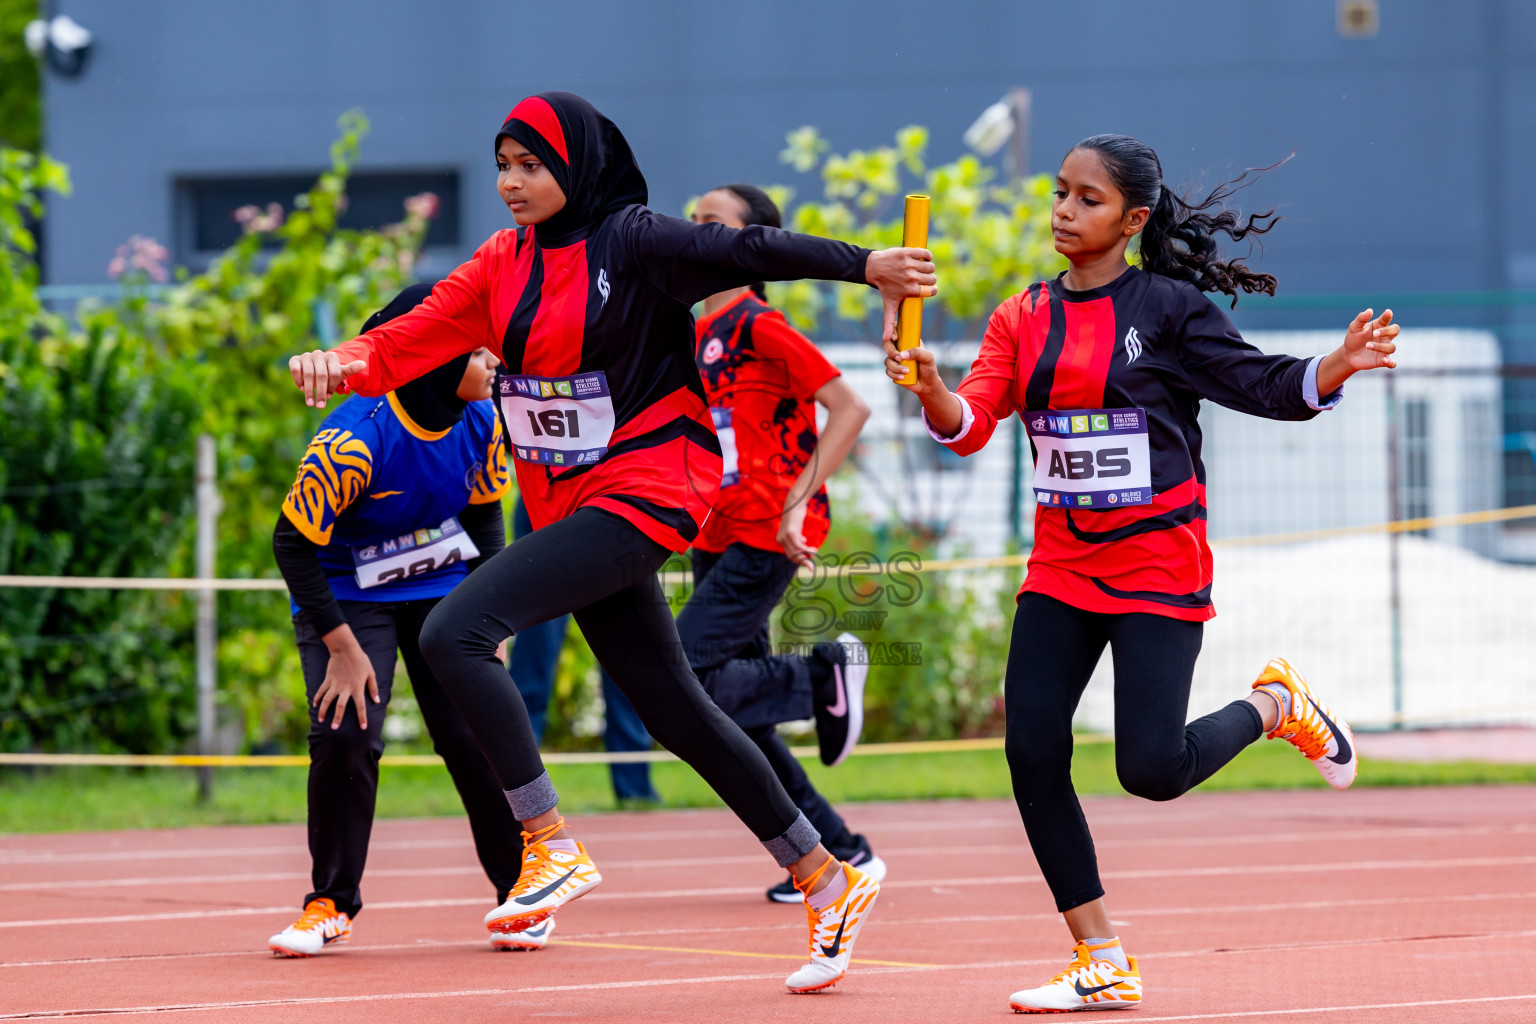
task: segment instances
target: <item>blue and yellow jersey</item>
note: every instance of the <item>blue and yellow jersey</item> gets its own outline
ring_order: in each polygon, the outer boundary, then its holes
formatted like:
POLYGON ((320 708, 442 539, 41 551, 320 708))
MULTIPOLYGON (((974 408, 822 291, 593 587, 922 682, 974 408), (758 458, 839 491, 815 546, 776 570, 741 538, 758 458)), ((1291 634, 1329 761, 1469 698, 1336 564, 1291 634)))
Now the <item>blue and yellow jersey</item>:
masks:
POLYGON ((494 406, 490 399, 469 403, 460 422, 445 431, 428 431, 414 422, 391 391, 382 398, 350 397, 326 418, 304 455, 296 479, 281 508, 298 531, 320 547, 319 558, 338 600, 399 601, 445 596, 468 571, 462 560, 428 573, 365 588, 355 578, 354 552, 381 546, 390 551, 400 538, 436 528, 469 505, 499 501, 510 489, 510 475, 494 406))

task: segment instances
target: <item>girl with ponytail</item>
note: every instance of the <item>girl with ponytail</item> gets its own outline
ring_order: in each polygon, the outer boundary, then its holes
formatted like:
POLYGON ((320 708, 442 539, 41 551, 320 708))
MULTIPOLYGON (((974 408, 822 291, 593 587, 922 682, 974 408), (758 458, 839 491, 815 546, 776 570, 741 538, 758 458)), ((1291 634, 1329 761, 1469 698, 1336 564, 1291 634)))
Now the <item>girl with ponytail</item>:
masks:
POLYGON ((1095 135, 1071 148, 1059 169, 1051 224, 1056 250, 1068 259, 1069 270, 1006 300, 993 314, 972 371, 953 393, 942 383, 929 350, 899 351, 887 340, 887 373, 896 381, 917 366, 916 394, 932 437, 964 456, 981 449, 1001 421, 1018 412, 1030 434, 1035 457, 1036 536, 1013 627, 1005 684, 1007 751, 1015 795, 1032 849, 1076 943, 1072 963, 1048 984, 1012 994, 1011 1008, 1025 1013, 1138 1006, 1143 992, 1136 961, 1123 951, 1105 906, 1092 840, 1071 784, 1072 715, 1106 644, 1114 653, 1116 769, 1126 791, 1152 800, 1171 800, 1208 778, 1261 735, 1286 739, 1311 760, 1330 785, 1343 790, 1355 779, 1356 763, 1349 726, 1314 696, 1300 673, 1282 658, 1270 659, 1245 698, 1186 725, 1185 714, 1204 621, 1214 616, 1198 407, 1203 399, 1268 419, 1306 420, 1339 403, 1345 381, 1356 372, 1393 366, 1397 328, 1390 312, 1361 311, 1334 352, 1310 359, 1265 354, 1248 344, 1205 292, 1274 294, 1276 279, 1219 254, 1218 235, 1237 242, 1273 228, 1273 212, 1242 218, 1223 205, 1250 175, 1224 183, 1200 201, 1181 198, 1165 185, 1157 156, 1147 145, 1124 135, 1095 135), (1127 263, 1126 248, 1140 235, 1139 266, 1127 263))

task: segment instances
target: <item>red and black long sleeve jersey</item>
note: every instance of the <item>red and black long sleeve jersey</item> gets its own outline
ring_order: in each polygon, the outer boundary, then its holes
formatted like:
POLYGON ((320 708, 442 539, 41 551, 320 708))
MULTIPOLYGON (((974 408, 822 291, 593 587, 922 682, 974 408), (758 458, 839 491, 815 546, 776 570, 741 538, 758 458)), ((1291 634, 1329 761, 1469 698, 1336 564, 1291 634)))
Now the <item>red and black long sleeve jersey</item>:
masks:
POLYGON ((1044 426, 1043 414, 1055 411, 1143 409, 1150 457, 1151 503, 1086 509, 1037 502, 1035 541, 1022 591, 1037 591, 1088 611, 1147 612, 1196 622, 1212 618, 1212 558, 1206 535, 1205 471, 1201 461, 1200 401, 1209 400, 1238 411, 1274 419, 1305 420, 1338 401, 1338 394, 1320 399, 1316 392, 1317 360, 1265 354, 1243 340, 1226 314, 1192 285, 1132 267, 1104 288, 1070 291, 1059 280, 1038 283, 1002 303, 990 319, 979 356, 957 390, 964 406, 961 430, 952 438, 935 437, 963 456, 981 450, 1000 422, 1016 412, 1044 426))
POLYGON ((463 352, 484 346, 498 354, 508 373, 553 378, 603 370, 612 398, 615 426, 604 456, 595 463, 562 468, 516 459, 518 482, 535 528, 564 517, 583 505, 600 507, 624 517, 651 538, 674 550, 683 551, 697 536, 720 488, 721 455, 694 358, 694 327, 690 306, 708 295, 759 281, 807 278, 862 282, 868 249, 756 225, 739 230, 658 215, 642 205, 629 205, 549 246, 540 243, 539 228, 499 232, 439 284, 423 305, 337 348, 342 360, 365 359, 367 371, 348 380, 348 390, 379 396, 463 352))

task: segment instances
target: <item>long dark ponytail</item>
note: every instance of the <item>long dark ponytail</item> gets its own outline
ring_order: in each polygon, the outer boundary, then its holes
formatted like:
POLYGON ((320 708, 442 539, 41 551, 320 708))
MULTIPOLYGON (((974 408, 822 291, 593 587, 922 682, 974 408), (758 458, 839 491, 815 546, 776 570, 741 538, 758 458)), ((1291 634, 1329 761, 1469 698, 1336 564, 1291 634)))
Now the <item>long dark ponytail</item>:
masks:
POLYGON ((1268 167, 1246 169, 1240 177, 1222 183, 1199 202, 1177 195, 1163 183, 1161 165, 1156 153, 1142 142, 1123 134, 1099 134, 1083 140, 1072 148, 1097 152, 1111 181, 1122 194, 1127 208, 1149 206, 1152 212, 1140 236, 1140 265, 1146 270, 1195 284, 1203 291, 1216 291, 1231 296, 1235 308, 1238 292, 1275 294, 1277 282, 1273 275, 1249 270, 1242 257, 1220 260, 1215 235, 1222 232, 1235 241, 1266 233, 1280 220, 1272 210, 1245 218, 1224 206, 1225 201, 1260 175, 1289 160, 1289 156, 1268 167))
MULTIPOLYGON (((720 186, 715 189, 729 192, 741 201, 745 208, 742 217, 743 223, 748 226, 760 225, 778 228, 782 227, 782 216, 780 210, 769 195, 762 189, 750 184, 738 183, 720 186)), ((762 301, 767 302, 766 285, 762 281, 751 285, 751 289, 762 301)))

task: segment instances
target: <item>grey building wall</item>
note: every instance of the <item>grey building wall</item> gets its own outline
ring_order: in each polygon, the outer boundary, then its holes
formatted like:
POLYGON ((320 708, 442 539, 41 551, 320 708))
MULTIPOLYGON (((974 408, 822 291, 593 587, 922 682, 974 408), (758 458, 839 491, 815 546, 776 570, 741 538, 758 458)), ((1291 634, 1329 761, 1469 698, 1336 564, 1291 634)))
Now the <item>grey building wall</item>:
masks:
POLYGON ((1506 0, 1381 0, 1381 33, 1363 41, 1338 35, 1334 0, 1148 2, 1133 0, 841 3, 827 0, 513 3, 484 0, 264 0, 260 3, 199 0, 59 0, 57 6, 96 33, 92 64, 79 80, 47 76, 46 145, 73 169, 75 193, 50 205, 47 276, 54 283, 100 282, 113 249, 134 232, 171 238, 173 178, 190 174, 318 169, 341 112, 359 106, 374 123, 361 155, 364 170, 455 166, 462 172, 463 255, 511 219, 494 195, 490 140, 508 109, 526 93, 557 88, 584 93, 625 130, 651 183, 652 207, 676 213, 688 197, 727 179, 792 183, 805 195, 818 185, 776 161, 787 130, 817 124, 839 149, 880 144, 909 122, 933 128, 933 158, 950 159, 964 150, 959 135, 977 113, 1015 83, 1034 89, 1034 168, 1050 169, 1074 139, 1100 131, 1128 131, 1156 147, 1172 182, 1206 181, 1299 152, 1248 194, 1248 205, 1276 203, 1289 219, 1272 237, 1262 263, 1292 292, 1536 287, 1536 206, 1527 199, 1536 159, 1536 5, 1506 0))

